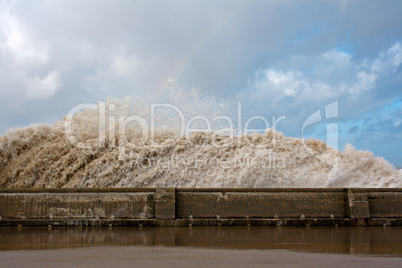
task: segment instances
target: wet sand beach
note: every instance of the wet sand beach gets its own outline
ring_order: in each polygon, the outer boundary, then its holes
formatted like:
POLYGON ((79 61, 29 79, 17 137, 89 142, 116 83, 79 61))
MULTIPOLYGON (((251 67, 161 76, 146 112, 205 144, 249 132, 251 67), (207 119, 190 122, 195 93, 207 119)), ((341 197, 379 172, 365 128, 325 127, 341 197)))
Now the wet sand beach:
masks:
POLYGON ((208 266, 239 267, 251 266, 256 267, 278 266, 285 267, 336 267, 344 266, 351 267, 402 267, 402 228, 394 227, 336 227, 226 227, 158 228, 147 228, 52 228, 0 228, 0 263, 5 267, 94 267, 146 267, 204 267, 208 266))
POLYGON ((54 250, 10 251, 0 251, 0 260, 4 267, 219 267, 267 267, 271 266, 292 267, 339 267, 343 266, 352 267, 402 267, 402 257, 378 257, 354 255, 305 253, 282 250, 244 250, 222 249, 188 248, 154 247, 109 247, 96 247, 54 250))

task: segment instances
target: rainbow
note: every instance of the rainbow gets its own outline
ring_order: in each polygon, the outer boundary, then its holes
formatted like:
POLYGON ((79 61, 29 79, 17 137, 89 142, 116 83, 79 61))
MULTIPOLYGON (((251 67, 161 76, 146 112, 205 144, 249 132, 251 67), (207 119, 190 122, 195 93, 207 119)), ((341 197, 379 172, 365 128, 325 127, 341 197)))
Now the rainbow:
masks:
POLYGON ((218 20, 214 27, 210 27, 200 35, 198 37, 182 56, 172 67, 168 77, 159 82, 157 88, 152 92, 151 99, 152 103, 159 103, 166 97, 166 93, 171 89, 171 84, 176 78, 180 78, 180 76, 207 48, 212 42, 218 36, 223 32, 228 24, 242 8, 238 6, 232 10, 227 12, 222 16, 218 20))

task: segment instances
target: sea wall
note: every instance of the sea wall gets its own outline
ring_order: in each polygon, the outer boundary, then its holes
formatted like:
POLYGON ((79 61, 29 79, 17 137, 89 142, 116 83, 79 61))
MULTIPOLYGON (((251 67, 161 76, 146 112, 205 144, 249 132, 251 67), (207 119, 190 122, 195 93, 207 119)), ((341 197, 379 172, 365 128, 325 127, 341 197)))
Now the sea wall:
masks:
POLYGON ((346 188, 323 189, 309 188, 256 189, 252 188, 235 189, 219 188, 200 189, 164 188, 110 188, 106 189, 0 189, 0 227, 11 226, 19 227, 38 226, 54 227, 59 226, 106 226, 261 226, 271 225, 276 226, 312 226, 316 225, 339 226, 402 226, 402 189, 346 188))

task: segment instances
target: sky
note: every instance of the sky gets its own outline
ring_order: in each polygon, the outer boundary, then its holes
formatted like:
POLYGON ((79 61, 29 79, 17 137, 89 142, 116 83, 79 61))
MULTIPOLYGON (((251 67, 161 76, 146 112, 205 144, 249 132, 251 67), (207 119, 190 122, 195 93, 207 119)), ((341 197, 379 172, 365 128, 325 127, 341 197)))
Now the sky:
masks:
POLYGON ((75 105, 86 102, 95 103, 109 97, 142 96, 154 103, 161 103, 168 93, 169 79, 174 78, 183 89, 194 87, 208 94, 242 103, 243 116, 260 115, 268 118, 286 116, 286 120, 278 124, 278 129, 289 136, 300 137, 303 121, 319 109, 323 119, 321 123, 309 128, 309 136, 326 140, 326 121, 339 123, 339 150, 349 143, 359 150, 368 150, 397 166, 402 167, 402 53, 402 1, 343 0, 335 1, 310 1, 306 0, 256 1, 252 0, 236 1, 185 1, 173 0, 169 1, 43 0, 20 0, 10 1, 0 0, 0 133, 37 122, 53 124, 75 105), (335 119, 324 115, 325 106, 338 101, 338 113, 335 119))

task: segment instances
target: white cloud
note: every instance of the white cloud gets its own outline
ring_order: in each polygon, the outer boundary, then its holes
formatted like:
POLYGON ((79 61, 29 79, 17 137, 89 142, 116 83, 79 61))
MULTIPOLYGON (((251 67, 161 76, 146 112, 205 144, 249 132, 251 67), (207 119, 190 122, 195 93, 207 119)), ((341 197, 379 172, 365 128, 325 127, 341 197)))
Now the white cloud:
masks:
POLYGON ((142 59, 128 52, 125 48, 122 47, 111 53, 105 53, 104 57, 95 60, 97 68, 84 77, 84 88, 91 94, 111 95, 111 93, 122 92, 126 91, 126 95, 129 88, 131 92, 139 92, 138 85, 142 78, 152 73, 154 65, 153 59, 142 59))
POLYGON ((253 82, 253 86, 258 89, 257 94, 268 95, 272 98, 277 99, 283 97, 283 96, 296 97, 301 91, 306 90, 306 87, 310 87, 308 80, 304 76, 302 72, 297 71, 285 72, 270 69, 261 71, 256 74, 257 80, 253 82))
POLYGON ((27 98, 34 99, 38 99, 42 100, 44 99, 48 99, 54 96, 57 91, 61 89, 61 83, 58 72, 53 71, 49 73, 45 76, 46 77, 41 78, 37 76, 27 81, 27 85, 26 94, 27 98))
POLYGON ((352 56, 351 55, 341 51, 336 50, 332 50, 319 55, 319 56, 317 60, 317 64, 319 68, 317 71, 320 72, 324 73, 342 70, 349 68, 352 63, 351 60, 352 56))
POLYGON ((351 86, 349 88, 348 92, 352 98, 355 98, 366 91, 373 89, 377 80, 378 76, 376 73, 362 71, 358 71, 356 75, 357 77, 357 81, 351 86))
POLYGON ((18 62, 30 61, 34 61, 38 63, 45 63, 48 59, 48 45, 35 39, 29 32, 29 30, 21 20, 16 16, 9 12, 12 5, 10 3, 4 10, 0 12, 0 33, 4 38, 5 40, 0 46, 1 49, 4 54, 11 54, 14 59, 18 62))
POLYGON ((22 107, 24 102, 28 100, 43 100, 52 97, 61 87, 60 76, 58 72, 47 70, 50 57, 49 54, 49 45, 34 34, 34 30, 23 19, 12 12, 15 2, 5 3, 0 4, 0 70, 9 74, 1 77, 0 92, 12 98, 13 105, 17 107, 22 107))
MULTIPOLYGON (((275 68, 271 68, 257 71, 254 79, 249 82, 250 88, 246 94, 240 93, 241 98, 253 98, 257 102, 262 99, 274 101, 277 101, 287 97, 293 97, 297 103, 303 102, 306 100, 329 101, 335 98, 346 97, 353 99, 358 98, 367 92, 374 89, 379 78, 388 75, 389 69, 399 67, 402 61, 402 48, 400 43, 396 43, 385 52, 381 52, 377 58, 373 59, 366 59, 359 62, 353 61, 352 55, 336 50, 332 50, 321 54, 316 59, 312 61, 310 66, 304 70, 296 70, 284 71, 275 68)), ((299 60, 304 58, 299 56, 299 60)))
POLYGON ((385 52, 382 52, 379 57, 375 60, 372 66, 371 70, 377 72, 381 72, 390 71, 395 72, 397 68, 401 65, 402 61, 402 46, 400 42, 397 42, 385 52))

